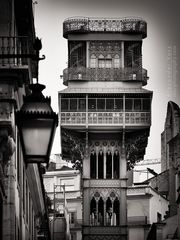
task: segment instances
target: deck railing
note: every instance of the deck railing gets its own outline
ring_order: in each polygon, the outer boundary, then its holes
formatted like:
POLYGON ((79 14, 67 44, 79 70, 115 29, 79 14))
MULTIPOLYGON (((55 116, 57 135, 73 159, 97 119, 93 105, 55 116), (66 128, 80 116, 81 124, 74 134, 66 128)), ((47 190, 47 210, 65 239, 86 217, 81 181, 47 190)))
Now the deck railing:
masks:
POLYGON ((88 124, 89 126, 94 125, 102 126, 106 125, 110 125, 114 126, 119 125, 147 125, 149 126, 151 123, 151 116, 150 112, 88 112, 86 115, 86 112, 61 112, 61 125, 84 125, 88 124))
POLYGON ((69 80, 73 81, 74 80, 96 81, 107 81, 105 80, 112 81, 131 81, 129 80, 138 81, 142 81, 144 86, 145 84, 146 86, 148 77, 147 76, 147 70, 143 69, 126 67, 127 68, 118 68, 120 69, 112 68, 93 68, 78 67, 74 68, 68 68, 64 69, 63 74, 63 80, 66 85, 69 80))
POLYGON ((147 24, 142 18, 134 17, 114 18, 115 19, 109 18, 98 18, 78 17, 73 17, 65 20, 63 24, 63 35, 65 38, 69 34, 75 32, 81 32, 79 33, 88 32, 109 32, 132 33, 141 34, 145 38, 147 34, 147 24))

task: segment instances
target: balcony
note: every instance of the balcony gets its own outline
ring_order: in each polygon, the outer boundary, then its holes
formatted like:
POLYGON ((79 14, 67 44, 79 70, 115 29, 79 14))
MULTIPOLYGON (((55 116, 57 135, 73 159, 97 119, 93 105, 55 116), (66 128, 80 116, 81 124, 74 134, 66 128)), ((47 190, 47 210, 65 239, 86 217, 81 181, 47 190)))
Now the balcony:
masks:
POLYGON ((89 126, 122 126, 120 127, 127 126, 150 126, 151 122, 151 113, 149 112, 88 112, 86 115, 86 112, 61 112, 61 125, 64 126, 86 126, 86 124, 89 126))
POLYGON ((0 69, 26 69, 29 67, 27 66, 32 66, 30 57, 29 59, 28 56, 28 55, 33 53, 33 47, 32 40, 25 36, 20 37, 16 37, 0 36, 0 69))
POLYGON ((147 24, 143 19, 135 17, 129 17, 112 19, 110 18, 97 18, 77 17, 73 17, 65 20, 63 24, 63 35, 66 39, 68 36, 68 34, 75 33, 94 33, 98 32, 102 33, 106 32, 107 33, 128 33, 126 34, 132 33, 137 34, 141 34, 144 39, 147 35, 147 24))
POLYGON ((143 86, 147 84, 147 78, 148 80, 147 74, 147 70, 143 69, 135 68, 122 68, 118 69, 108 68, 92 68, 79 67, 75 68, 68 68, 64 69, 63 74, 63 81, 64 85, 68 85, 68 81, 80 80, 87 81, 138 81, 142 82, 143 86))

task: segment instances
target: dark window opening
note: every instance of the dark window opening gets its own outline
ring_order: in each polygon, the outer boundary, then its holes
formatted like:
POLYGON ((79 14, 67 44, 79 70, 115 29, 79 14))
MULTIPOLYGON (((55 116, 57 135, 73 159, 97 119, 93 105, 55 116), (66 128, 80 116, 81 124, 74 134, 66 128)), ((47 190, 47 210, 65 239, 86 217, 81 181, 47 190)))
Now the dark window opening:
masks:
POLYGON ((126 99, 125 102, 125 109, 128 110, 132 110, 133 108, 133 103, 132 99, 126 99))
POLYGON ((94 197, 93 197, 90 204, 90 224, 93 225, 97 225, 97 215, 96 202, 94 197))
POLYGON ((118 110, 123 110, 123 99, 115 99, 115 109, 118 110))
POLYGON ((68 110, 68 99, 61 99, 61 110, 68 110))
POLYGON ((114 110, 114 99, 108 99, 107 97, 106 102, 106 109, 109 110, 114 110))
POLYGON ((85 111, 86 107, 86 99, 78 99, 78 106, 79 110, 84 111, 85 111))
POLYGON ((98 177, 99 179, 103 179, 104 175, 103 177, 104 173, 104 155, 102 151, 103 150, 101 150, 98 155, 98 177))
POLYGON ((70 110, 77 110, 77 99, 70 99, 70 110))
POLYGON ((105 99, 97 99, 97 109, 100 110, 104 110, 105 108, 105 99))
POLYGON ((97 172, 96 167, 96 153, 94 152, 92 152, 90 156, 90 177, 92 178, 96 178, 96 170, 97 172))
POLYGON ((134 110, 141 110, 141 99, 134 99, 134 110))
POLYGON ((143 110, 150 110, 151 106, 150 105, 150 99, 143 99, 143 110))
POLYGON ((117 179, 119 178, 119 152, 116 150, 114 154, 114 159, 113 157, 114 164, 113 175, 114 173, 114 178, 117 179))
POLYGON ((114 225, 118 226, 119 224, 119 208, 120 204, 118 199, 117 196, 114 202, 113 208, 114 218, 114 225))
POLYGON ((88 104, 88 109, 91 110, 96 110, 96 99, 89 99, 88 104))
POLYGON ((112 224, 112 203, 109 197, 108 198, 106 202, 106 224, 107 226, 111 226, 112 224))
POLYGON ((68 67, 86 67, 86 44, 85 42, 73 41, 69 41, 68 48, 69 56, 68 60, 69 59, 68 67))
POLYGON ((112 155, 110 151, 108 149, 108 152, 106 154, 106 177, 107 179, 111 179, 112 177, 112 155))
POLYGON ((101 226, 105 225, 104 224, 104 202, 101 196, 98 202, 98 221, 101 226))

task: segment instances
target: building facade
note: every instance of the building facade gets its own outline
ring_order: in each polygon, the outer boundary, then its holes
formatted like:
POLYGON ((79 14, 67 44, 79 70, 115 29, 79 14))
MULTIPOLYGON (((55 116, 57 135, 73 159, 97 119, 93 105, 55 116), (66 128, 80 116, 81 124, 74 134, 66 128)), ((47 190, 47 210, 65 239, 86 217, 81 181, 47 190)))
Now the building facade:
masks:
POLYGON ((158 240, 171 239, 180 239, 180 167, 179 169, 180 163, 180 109, 178 105, 174 102, 170 101, 167 106, 167 112, 165 121, 164 130, 161 135, 161 157, 162 161, 161 163, 162 173, 156 177, 158 178, 150 180, 158 189, 158 191, 165 195, 169 201, 169 208, 166 214, 166 219, 162 222, 163 224, 159 226, 155 223, 149 234, 149 238, 150 240, 152 235, 159 236, 158 240))
POLYGON ((81 178, 79 171, 66 166, 66 162, 61 160, 59 163, 51 162, 49 168, 43 178, 46 192, 51 201, 51 207, 52 211, 49 212, 49 216, 51 220, 51 232, 53 240, 60 239, 66 239, 65 236, 66 227, 60 223, 65 220, 70 222, 68 222, 71 238, 71 240, 81 240, 82 238, 81 234, 82 226, 82 196, 80 188, 81 178), (65 206, 67 210, 68 219, 64 219, 65 217, 65 206), (58 166, 64 162, 65 165, 63 165, 59 168, 58 166), (57 223, 57 232, 56 229, 56 221, 57 223), (56 213, 52 210, 56 209, 56 213), (53 237, 54 234, 54 239, 53 237))
POLYGON ((2 0, 0 3, 0 239, 5 240, 20 240, 49 239, 49 230, 47 214, 45 193, 42 180, 42 168, 36 164, 26 165, 22 154, 18 131, 15 122, 15 112, 23 105, 23 95, 29 94, 28 86, 32 81, 32 79, 37 77, 36 64, 28 55, 34 55, 33 44, 35 37, 35 33, 32 0, 2 0))
POLYGON ((151 121, 151 106, 152 92, 142 88, 147 84, 147 72, 142 66, 142 41, 146 36, 146 29, 147 25, 145 21, 139 18, 106 19, 82 18, 70 18, 64 21, 64 36, 68 41, 68 68, 64 70, 63 75, 64 84, 68 87, 59 93, 60 130, 62 145, 62 154, 63 158, 74 162, 81 168, 82 163, 83 214, 82 236, 84 240, 97 239, 128 239, 127 222, 127 168, 129 171, 138 159, 143 159, 148 138, 151 121))

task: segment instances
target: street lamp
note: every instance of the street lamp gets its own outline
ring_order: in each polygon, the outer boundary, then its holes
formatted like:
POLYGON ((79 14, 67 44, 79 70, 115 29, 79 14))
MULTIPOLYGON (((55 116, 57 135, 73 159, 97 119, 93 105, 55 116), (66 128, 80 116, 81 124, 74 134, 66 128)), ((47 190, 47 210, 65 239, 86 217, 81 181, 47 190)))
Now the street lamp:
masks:
MULTIPOLYGON (((31 163, 48 163, 54 137, 56 128, 58 124, 58 116, 52 109, 50 105, 50 98, 46 97, 46 99, 42 93, 42 91, 46 87, 43 85, 38 83, 38 76, 36 84, 30 84, 29 87, 31 91, 30 95, 24 97, 24 103, 19 111, 16 112, 16 122, 19 132, 24 158, 26 164, 31 163)), ((39 58, 39 51, 41 48, 41 42, 35 43, 36 49, 37 63, 41 58, 39 58)), ((38 38, 37 41, 41 41, 38 38)), ((39 65, 37 64, 37 69, 39 65)), ((37 70, 38 75, 38 69, 37 70)))

